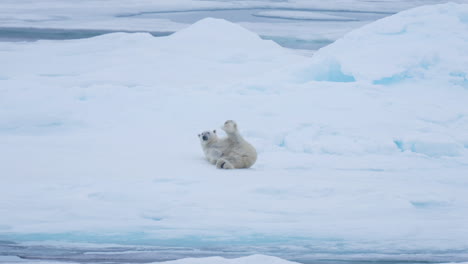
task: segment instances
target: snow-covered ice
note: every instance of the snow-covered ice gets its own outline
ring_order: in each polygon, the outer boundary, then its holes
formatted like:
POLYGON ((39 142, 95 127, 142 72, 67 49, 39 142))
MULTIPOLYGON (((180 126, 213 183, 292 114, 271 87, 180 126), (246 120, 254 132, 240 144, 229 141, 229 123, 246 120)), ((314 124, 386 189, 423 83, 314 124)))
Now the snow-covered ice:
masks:
POLYGON ((292 264, 296 263, 287 261, 274 257, 258 255, 254 255, 252 256, 244 257, 236 259, 228 259, 217 257, 206 258, 198 259, 185 259, 173 261, 163 262, 169 264, 227 264, 256 264, 260 263, 281 264, 292 264))
MULTIPOLYGON (((153 264, 259 264, 263 263, 274 264, 297 264, 297 262, 292 262, 275 257, 260 255, 253 255, 249 256, 231 259, 219 257, 193 258, 186 258, 172 261, 154 262, 150 262, 153 264)), ((39 261, 35 260, 33 261, 10 257, 10 258, 4 260, 10 263, 31 264, 62 264, 69 263, 71 262, 44 261, 39 261)), ((0 262, 2 260, 0 256, 0 262)), ((458 264, 463 264, 462 262, 458 264)))
POLYGON ((466 10, 455 4, 445 4, 436 9, 432 6, 421 7, 415 10, 404 11, 395 16, 387 17, 358 29, 346 35, 341 39, 321 50, 313 58, 316 68, 324 68, 332 72, 328 74, 320 72, 319 78, 332 78, 336 75, 349 76, 348 80, 370 80, 377 84, 392 84, 410 79, 428 80, 432 82, 442 78, 442 85, 446 85, 448 80, 464 86, 468 85, 466 81, 466 59, 468 55, 468 50, 466 46, 468 39, 466 32, 468 27, 466 10), (335 72, 340 69, 343 74, 335 72))
POLYGON ((331 15, 321 13, 317 12, 297 11, 262 11, 255 14, 255 16, 273 18, 291 19, 296 20, 305 20, 328 21, 356 21, 357 19, 350 18, 341 16, 331 15))
MULTIPOLYGON (((74 1, 52 0, 1 0, 0 5, 0 40, 17 41, 25 38, 29 40, 44 39, 68 39, 88 37, 103 34, 110 31, 140 31, 150 32, 156 35, 177 31, 205 17, 224 18, 239 24, 267 39, 272 39, 285 47, 315 50, 332 42, 351 30, 378 19, 415 6, 434 3, 444 3, 444 0, 395 0, 389 1, 343 0, 293 0, 287 1, 265 0, 244 1, 188 0, 155 1, 151 0, 120 0, 112 1, 92 0, 74 1), (256 14, 276 14, 269 18, 256 16, 256 14), (318 17, 322 19, 303 20, 305 18, 318 17)), ((453 0, 462 3, 467 0, 453 0)))
MULTIPOLYGON (((157 38, 145 33, 117 33, 81 40, 0 43, 0 240, 20 243, 0 242, 4 254, 29 243, 78 243, 205 248, 213 249, 213 256, 235 247, 249 248, 249 252, 273 255, 294 261, 329 260, 437 261, 443 262, 468 260, 468 80, 468 5, 450 3, 416 8, 382 19, 352 32, 309 57, 301 56, 238 25, 219 19, 204 19, 170 36, 157 38), (219 128, 227 118, 236 120, 244 137, 256 146, 260 157, 252 169, 228 171, 217 170, 204 160, 197 136, 200 131, 219 128)), ((272 263, 269 257, 258 255, 238 260, 207 259, 205 263, 272 263)), ((174 263, 199 263, 194 260, 182 260, 174 263)))

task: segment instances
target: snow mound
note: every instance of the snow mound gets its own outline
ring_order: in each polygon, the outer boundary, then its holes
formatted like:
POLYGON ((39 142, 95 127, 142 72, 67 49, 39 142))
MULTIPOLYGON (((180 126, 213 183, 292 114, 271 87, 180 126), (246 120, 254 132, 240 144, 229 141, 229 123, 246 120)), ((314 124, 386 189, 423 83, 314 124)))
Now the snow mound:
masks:
POLYGON ((420 7, 401 12, 392 16, 381 19, 349 33, 334 43, 318 51, 313 58, 312 63, 303 74, 314 80, 339 82, 366 81, 381 85, 390 85, 409 80, 438 80, 468 87, 468 19, 468 4, 447 3, 445 4, 420 7))
MULTIPOLYGON (((221 19, 209 18, 205 18, 177 32, 168 37, 168 40, 176 45, 185 44, 184 47, 191 52, 198 52, 202 51, 203 54, 210 53, 231 53, 235 52, 252 53, 262 53, 269 52, 276 55, 280 52, 285 52, 278 44, 270 40, 263 40, 256 34, 248 30, 237 24, 221 19)), ((240 57, 242 54, 238 54, 240 57)))
POLYGON ((247 44, 261 40, 258 35, 240 26, 240 25, 229 22, 223 19, 209 18, 205 18, 169 36, 174 39, 183 41, 186 40, 203 42, 203 44, 207 44, 214 40, 219 41, 224 44, 229 44, 234 47, 240 39, 242 43, 247 44))
POLYGON ((196 258, 188 258, 174 261, 162 262, 158 263, 171 264, 265 264, 293 264, 297 262, 292 262, 281 259, 276 257, 261 255, 253 255, 251 256, 244 257, 233 259, 228 259, 220 257, 196 258))
POLYGON ((431 133, 430 136, 425 136, 420 134, 416 137, 410 137, 403 139, 396 139, 394 142, 397 147, 402 151, 408 151, 416 153, 423 154, 430 157, 436 157, 449 156, 453 157, 462 155, 464 149, 464 145, 460 142, 458 142, 449 137, 437 137, 436 133, 431 133))

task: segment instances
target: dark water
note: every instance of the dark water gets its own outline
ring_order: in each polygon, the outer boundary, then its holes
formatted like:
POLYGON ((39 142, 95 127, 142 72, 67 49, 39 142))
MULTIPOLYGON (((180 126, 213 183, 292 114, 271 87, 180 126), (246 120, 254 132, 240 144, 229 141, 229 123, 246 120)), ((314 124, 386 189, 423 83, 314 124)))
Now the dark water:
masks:
POLYGON ((317 247, 304 245, 299 246, 269 245, 250 246, 234 245, 219 245, 186 247, 180 246, 130 246, 122 245, 102 246, 89 244, 83 247, 83 244, 43 245, 36 243, 32 245, 4 241, 0 241, 0 263, 11 263, 15 260, 20 263, 24 260, 45 261, 53 261, 87 263, 105 263, 109 264, 132 263, 145 263, 166 261, 184 258, 196 258, 216 256, 221 256, 227 258, 235 258, 257 254, 276 256, 288 260, 306 264, 344 264, 367 263, 392 264, 408 264, 458 262, 468 260, 468 252, 458 251, 449 251, 429 252, 425 251, 415 252, 407 252, 403 251, 395 252, 388 251, 383 253, 368 251, 353 251, 331 247, 328 251, 317 247))
MULTIPOLYGON (((69 29, 26 28, 0 27, 0 41, 25 41, 48 40, 61 40, 78 39, 89 38, 105 34, 119 32, 125 32, 130 33, 141 32, 143 31, 119 31, 109 30, 69 29)), ((155 36, 166 36, 171 34, 174 32, 147 32, 155 36)))
MULTIPOLYGON (((165 32, 139 31, 123 31, 101 30, 61 29, 52 29, 30 28, 0 28, 0 41, 9 42, 27 41, 48 40, 65 40, 89 38, 109 33, 124 32, 131 33, 142 32, 146 32, 156 37, 167 36, 173 33, 169 31, 165 32)), ((284 47, 296 49, 303 49, 316 50, 333 42, 325 39, 309 40, 304 40, 291 37, 265 36, 261 36, 263 39, 272 40, 284 47)))
MULTIPOLYGON (((281 8, 277 9, 257 8, 248 8, 244 9, 213 9, 201 10, 153 11, 134 13, 118 14, 116 17, 147 19, 149 24, 155 19, 168 19, 180 23, 191 24, 206 17, 210 17, 226 19, 232 22, 270 23, 274 29, 274 23, 289 23, 293 28, 295 23, 318 24, 319 26, 330 27, 329 23, 326 25, 322 22, 333 22, 331 30, 335 27, 339 27, 344 23, 359 21, 372 21, 389 15, 393 13, 374 11, 375 12, 342 10, 294 9, 281 8), (311 11, 331 15, 344 17, 349 19, 344 21, 340 20, 326 19, 305 19, 289 18, 267 17, 258 16, 257 13, 264 10, 285 11, 311 11)), ((40 28, 26 28, 0 27, 0 41, 25 41, 48 40, 63 40, 88 38, 110 33, 119 32, 147 32, 155 36, 166 36, 174 32, 131 31, 90 29, 62 29, 40 28)), ((262 38, 272 40, 287 48, 300 49, 316 50, 331 43, 334 40, 326 39, 310 39, 306 40, 292 36, 281 36, 281 34, 275 34, 275 36, 261 36, 262 38)))
POLYGON ((390 12, 368 11, 331 10, 309 9, 290 9, 284 8, 272 9, 250 8, 248 9, 228 9, 185 11, 151 11, 136 13, 120 14, 119 17, 159 18, 165 18, 177 22, 190 24, 206 17, 220 18, 228 20, 232 22, 274 23, 285 23, 283 22, 296 23, 299 21, 308 22, 316 22, 333 21, 338 22, 361 21, 372 21, 395 13, 390 12), (305 18, 301 18, 267 17, 257 15, 257 13, 262 11, 305 11, 336 16, 341 16, 348 19, 343 21, 343 20, 305 18))

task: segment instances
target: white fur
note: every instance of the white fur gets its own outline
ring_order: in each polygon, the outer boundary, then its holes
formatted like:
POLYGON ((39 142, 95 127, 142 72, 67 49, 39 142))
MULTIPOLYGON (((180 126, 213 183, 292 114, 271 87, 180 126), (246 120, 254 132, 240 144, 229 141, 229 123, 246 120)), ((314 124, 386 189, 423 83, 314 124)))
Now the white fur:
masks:
POLYGON ((233 120, 227 120, 222 128, 226 133, 227 137, 220 140, 221 144, 223 148, 223 153, 221 157, 217 160, 216 164, 217 168, 229 169, 248 168, 252 166, 256 161, 257 157, 257 153, 254 147, 243 138, 240 134, 238 130, 237 125, 233 120))
POLYGON ((241 136, 237 128, 237 124, 233 121, 227 120, 222 128, 226 133, 228 137, 222 138, 218 137, 215 130, 213 131, 205 131, 198 135, 200 139, 201 145, 207 159, 212 164, 216 164, 216 167, 222 169, 227 169, 250 168, 256 161, 257 157, 257 153, 254 147, 241 136))
POLYGON ((217 133, 216 135, 216 130, 212 131, 205 131, 198 135, 200 139, 200 142, 206 158, 211 164, 215 164, 218 160, 223 154, 223 153, 227 148, 226 142, 223 140, 218 138, 217 133), (206 137, 206 140, 203 139, 203 137, 206 137))

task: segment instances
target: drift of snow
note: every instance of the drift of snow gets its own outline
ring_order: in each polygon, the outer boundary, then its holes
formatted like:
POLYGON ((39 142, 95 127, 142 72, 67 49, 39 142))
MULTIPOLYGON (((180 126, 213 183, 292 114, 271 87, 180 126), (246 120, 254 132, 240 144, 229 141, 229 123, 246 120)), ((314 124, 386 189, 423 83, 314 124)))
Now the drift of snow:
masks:
POLYGON ((317 72, 313 79, 318 80, 343 81, 367 81, 382 85, 388 85, 413 80, 440 81, 439 86, 451 82, 468 88, 468 59, 468 45, 465 45, 468 41, 468 6, 450 3, 445 5, 426 6, 404 11, 392 16, 382 19, 346 34, 343 38, 324 48, 315 54, 310 71, 317 72))
POLYGON ((238 26, 219 19, 205 19, 171 36, 155 38, 148 34, 117 33, 89 39, 68 41, 41 41, 34 43, 0 43, 0 170, 2 177, 0 198, 0 239, 20 242, 45 241, 159 245, 172 246, 285 245, 316 259, 336 259, 336 253, 345 259, 364 260, 366 253, 383 260, 405 260, 410 253, 418 260, 460 261, 467 257, 468 209, 468 133, 468 91, 465 85, 467 34, 465 14, 468 5, 445 4, 418 8, 376 22, 319 51, 311 58, 299 56, 238 26), (236 120, 244 137, 258 149, 259 158, 252 170, 218 171, 204 160, 197 134, 205 129, 215 129, 228 119, 236 120), (407 71, 411 79, 387 83, 378 81, 407 71), (431 57, 440 54, 426 69, 422 63, 425 56, 431 57), (399 32, 402 27, 408 29, 401 34, 382 34, 399 32))
POLYGON ((254 61, 258 59, 266 60, 270 61, 272 57, 286 53, 279 45, 270 40, 263 40, 256 34, 240 26, 221 19, 206 18, 198 22, 187 28, 181 30, 166 38, 179 50, 185 50, 192 53, 196 56, 207 58, 215 56, 232 56, 233 61, 241 59, 254 61), (191 45, 180 45, 180 43, 186 43, 191 45))

